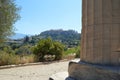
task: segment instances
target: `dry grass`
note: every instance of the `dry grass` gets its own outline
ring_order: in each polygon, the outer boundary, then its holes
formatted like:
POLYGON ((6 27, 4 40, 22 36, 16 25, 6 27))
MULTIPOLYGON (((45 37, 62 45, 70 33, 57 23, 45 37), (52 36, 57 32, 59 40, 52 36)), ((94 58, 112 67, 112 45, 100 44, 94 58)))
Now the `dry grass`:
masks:
POLYGON ((21 56, 13 54, 9 54, 2 51, 0 51, 0 66, 3 65, 9 65, 14 64, 18 64, 31 63, 36 61, 35 58, 35 56, 33 54, 24 56, 21 57, 21 56))
POLYGON ((63 56, 63 59, 71 60, 75 58, 75 55, 65 55, 67 56, 63 56))

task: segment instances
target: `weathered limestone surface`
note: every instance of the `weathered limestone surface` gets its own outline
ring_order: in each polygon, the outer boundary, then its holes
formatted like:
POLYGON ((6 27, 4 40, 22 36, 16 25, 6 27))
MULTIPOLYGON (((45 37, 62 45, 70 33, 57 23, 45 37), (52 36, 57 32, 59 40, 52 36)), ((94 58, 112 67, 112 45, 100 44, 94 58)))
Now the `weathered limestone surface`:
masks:
POLYGON ((83 1, 82 5, 83 3, 82 15, 83 13, 82 20, 82 42, 81 57, 81 61, 82 61, 95 64, 110 65, 115 65, 120 66, 120 52, 117 52, 117 51, 120 47, 120 0, 81 0, 83 1))
POLYGON ((66 79, 68 76, 68 72, 60 72, 55 74, 54 74, 51 76, 50 76, 49 80, 66 80, 66 79))
POLYGON ((120 80, 120 51, 118 51, 120 48, 120 0, 82 0, 82 29, 81 52, 80 56, 81 60, 80 63, 70 62, 69 68, 68 70, 70 78, 74 79, 75 80, 120 80))
MULTIPOLYGON (((96 65, 92 65, 83 63, 79 63, 71 62, 69 66, 69 69, 68 70, 70 78, 72 78, 72 80, 120 80, 120 73, 116 72, 117 70, 117 68, 109 67, 108 68, 106 67, 96 65), (110 71, 113 70, 114 70, 115 68, 115 71, 110 71)), ((69 78, 68 80, 70 80, 69 78)))

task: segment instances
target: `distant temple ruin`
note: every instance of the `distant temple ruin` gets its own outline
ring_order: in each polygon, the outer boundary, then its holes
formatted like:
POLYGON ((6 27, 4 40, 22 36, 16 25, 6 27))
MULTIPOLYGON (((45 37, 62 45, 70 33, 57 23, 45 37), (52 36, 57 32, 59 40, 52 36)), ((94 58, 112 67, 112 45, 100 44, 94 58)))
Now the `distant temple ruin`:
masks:
POLYGON ((82 40, 81 45, 82 43, 81 56, 80 54, 81 61, 82 61, 95 64, 110 65, 116 65, 120 66, 120 51, 119 53, 120 47, 120 0, 82 0, 82 19, 82 40))

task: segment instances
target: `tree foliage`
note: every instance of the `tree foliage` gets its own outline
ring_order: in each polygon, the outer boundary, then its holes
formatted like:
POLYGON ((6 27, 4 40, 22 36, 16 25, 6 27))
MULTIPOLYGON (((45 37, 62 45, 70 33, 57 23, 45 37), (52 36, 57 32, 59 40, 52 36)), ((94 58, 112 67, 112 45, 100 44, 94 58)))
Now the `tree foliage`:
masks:
POLYGON ((54 41, 58 41, 64 44, 69 48, 78 46, 80 44, 80 40, 81 36, 80 33, 76 32, 78 31, 70 30, 63 30, 59 29, 57 30, 51 30, 45 31, 39 34, 40 35, 35 35, 30 37, 31 39, 29 42, 30 44, 35 45, 37 43, 39 43, 37 42, 41 39, 45 39, 49 37, 51 37, 54 41))
POLYGON ((42 32, 40 35, 41 36, 44 38, 50 37, 54 40, 68 41, 79 40, 80 40, 80 34, 77 32, 73 30, 69 30, 65 31, 60 29, 61 30, 50 30, 42 32))
POLYGON ((25 42, 23 43, 28 43, 30 40, 29 36, 25 36, 23 41, 25 42))
POLYGON ((80 53, 81 49, 79 45, 76 50, 76 56, 74 57, 79 58, 80 58, 80 53))
POLYGON ((39 41, 39 42, 34 48, 33 53, 37 55, 39 58, 39 60, 44 60, 44 56, 47 55, 55 55, 55 60, 58 60, 62 58, 62 54, 64 50, 64 46, 59 42, 56 42, 51 39, 52 38, 46 38, 48 39, 43 39, 39 41))
POLYGON ((18 20, 20 16, 19 16, 18 12, 20 8, 17 7, 14 0, 0 0, 0 42, 4 40, 6 38, 8 38, 6 37, 10 35, 13 33, 14 27, 13 29, 13 24, 18 20))
POLYGON ((15 53, 19 55, 27 55, 32 54, 31 47, 30 45, 24 45, 19 48, 15 50, 15 53))

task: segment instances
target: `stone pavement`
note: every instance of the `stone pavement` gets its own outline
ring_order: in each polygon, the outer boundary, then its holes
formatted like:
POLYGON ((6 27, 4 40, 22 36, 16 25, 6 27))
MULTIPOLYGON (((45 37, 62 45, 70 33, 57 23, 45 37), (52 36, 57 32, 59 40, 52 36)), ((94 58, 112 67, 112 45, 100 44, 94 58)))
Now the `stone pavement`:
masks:
POLYGON ((21 67, 17 67, 4 69, 0 69, 0 80, 49 80, 49 78, 50 76, 59 72, 66 72, 68 71, 68 67, 69 61, 55 61, 57 62, 49 63, 42 64, 38 65, 40 64, 34 65, 25 66, 21 67))
MULTIPOLYGON (((56 73, 51 76, 50 76, 49 80, 75 80, 73 79, 72 78, 68 76, 68 71, 63 71, 65 72, 60 72, 56 73)), ((75 59, 68 62, 79 62, 80 61, 79 57, 78 59, 75 59)))

